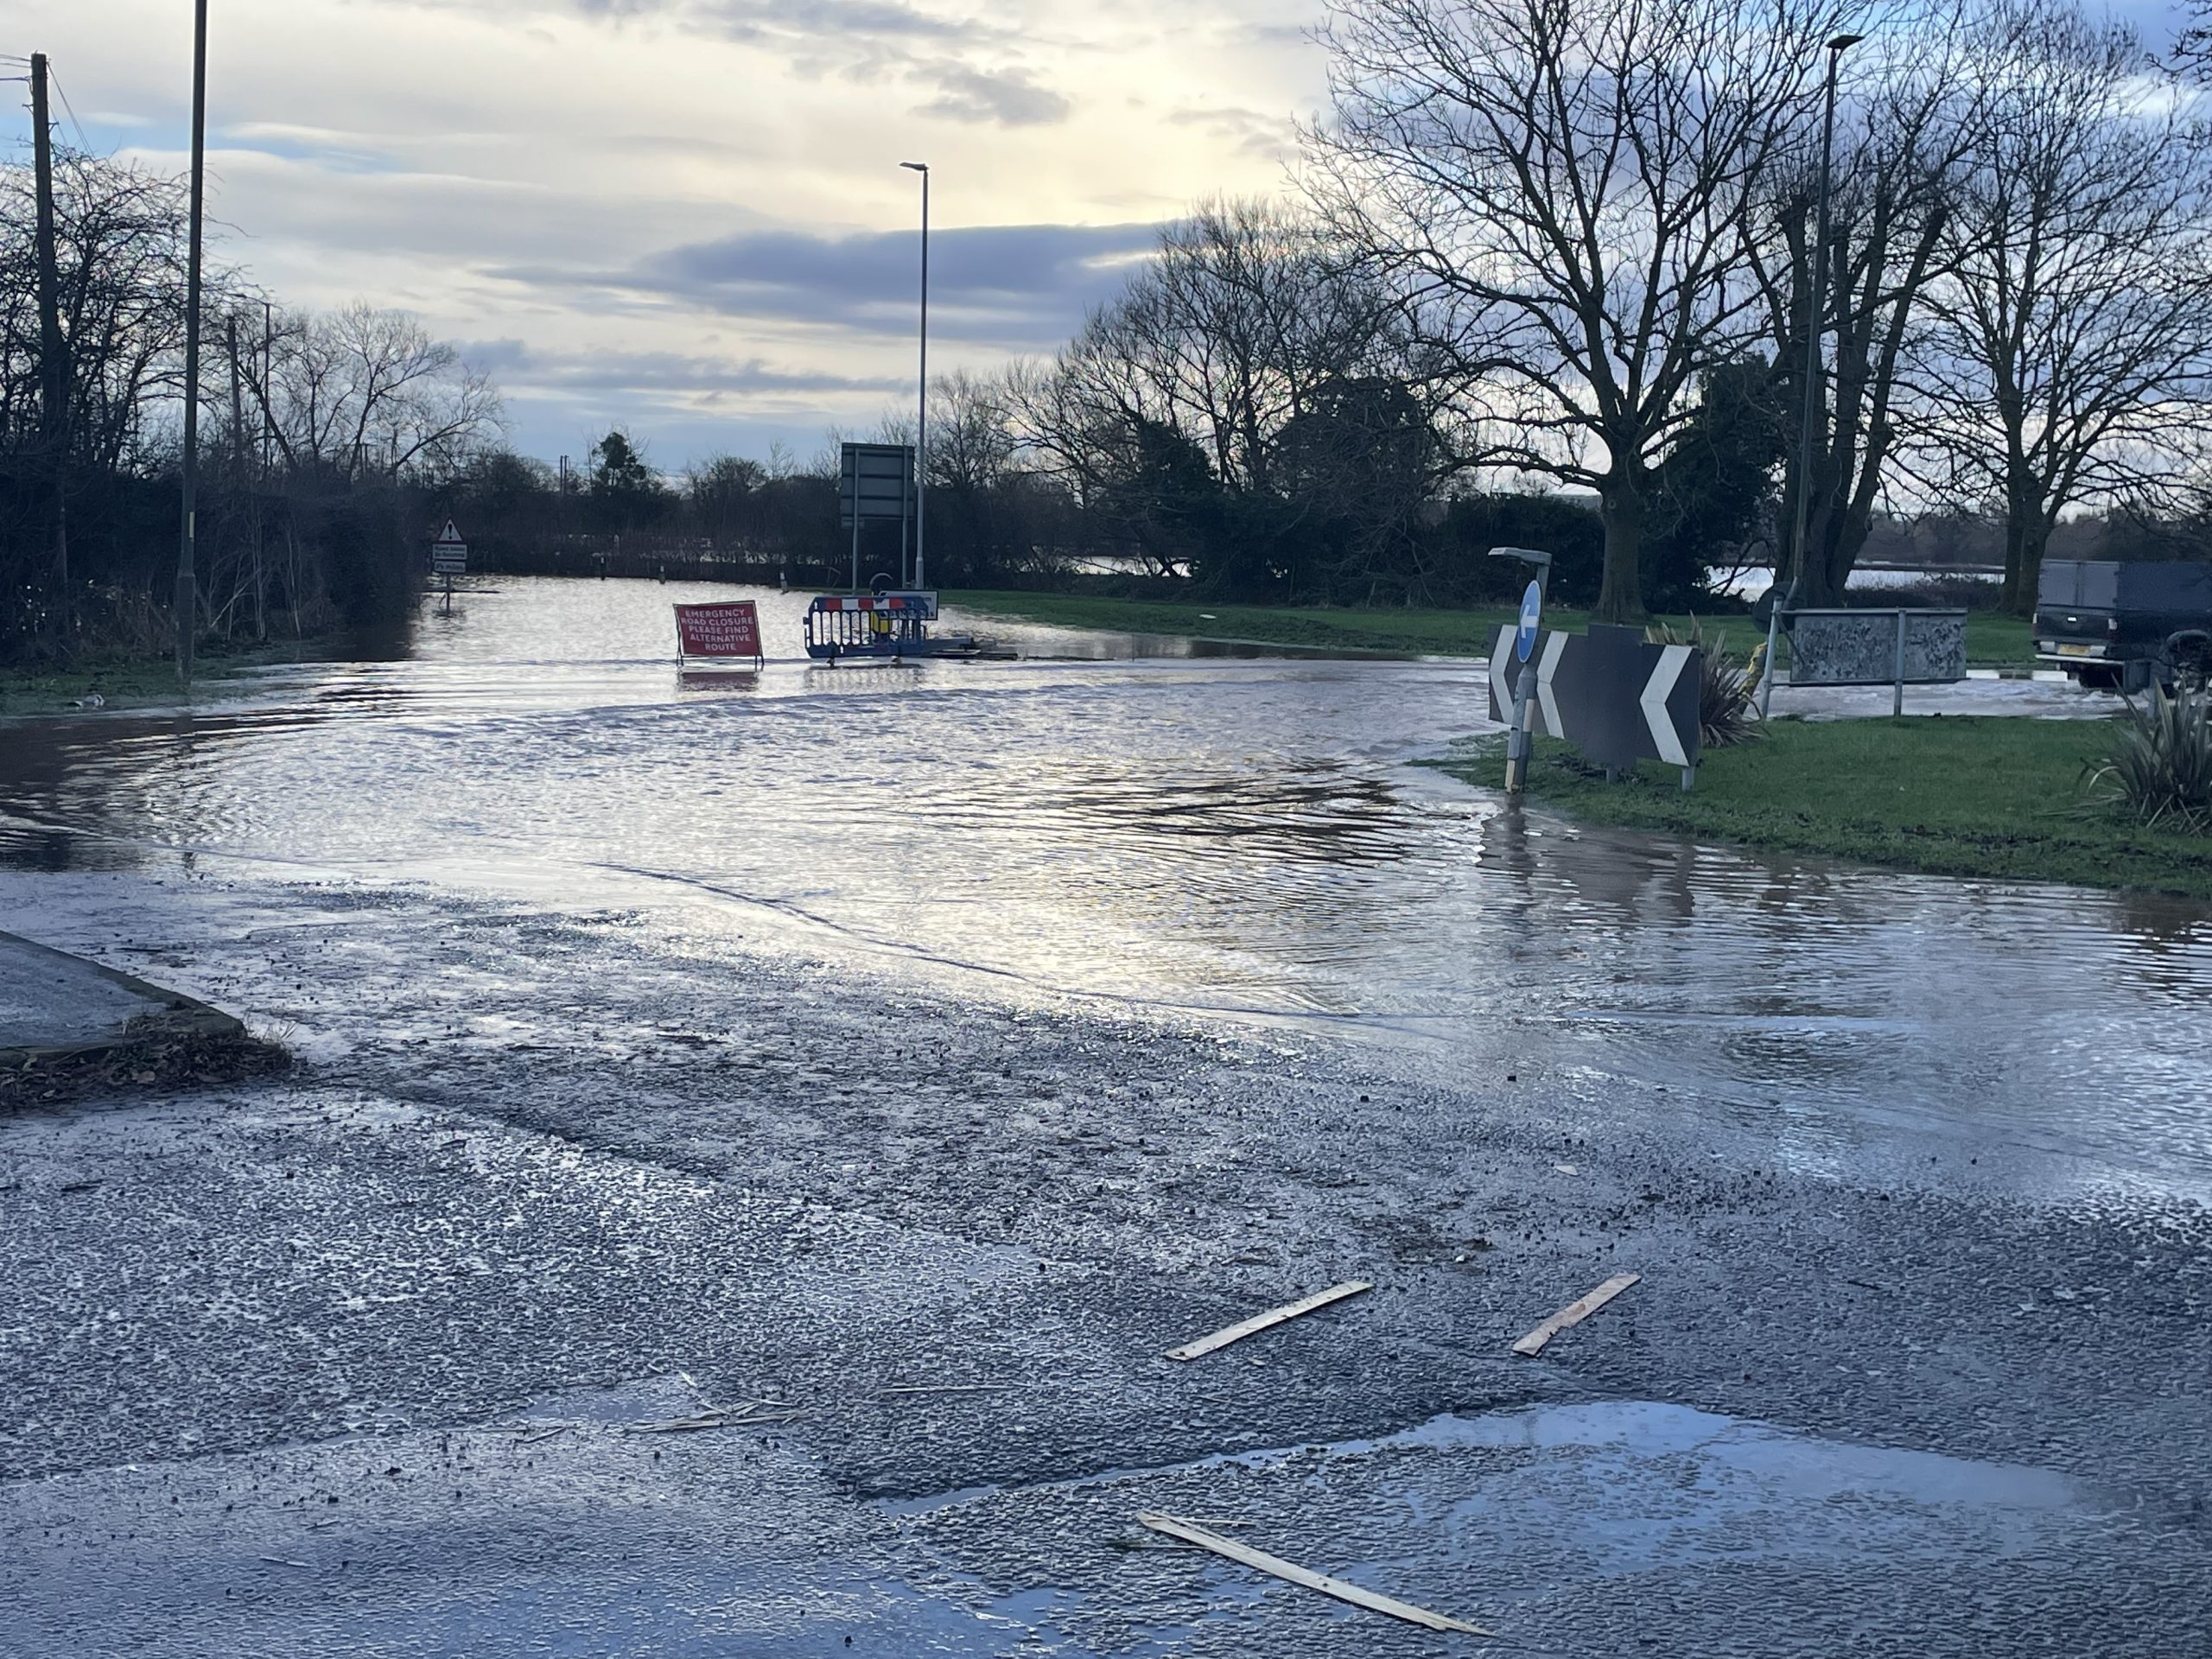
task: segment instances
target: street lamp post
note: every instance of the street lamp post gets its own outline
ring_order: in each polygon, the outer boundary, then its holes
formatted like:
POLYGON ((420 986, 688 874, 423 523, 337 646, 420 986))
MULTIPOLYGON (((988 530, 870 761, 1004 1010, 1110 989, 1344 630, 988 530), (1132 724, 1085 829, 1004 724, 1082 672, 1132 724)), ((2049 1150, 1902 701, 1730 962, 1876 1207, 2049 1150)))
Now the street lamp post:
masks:
POLYGON ((1785 606, 1794 610, 1805 569, 1821 379, 1821 342, 1829 234, 1829 212, 1834 121, 1840 62, 1842 53, 1865 37, 1844 33, 1826 42, 1829 58, 1824 87, 1822 140, 1818 191, 1817 226, 1807 307, 1807 343, 1798 474, 1794 503, 1790 581, 1786 594, 1778 594, 1781 573, 1777 569, 1771 587, 1767 640, 1760 681, 1760 715, 1764 719, 1770 705, 1781 618, 1785 606))
POLYGON ((926 162, 904 162, 899 166, 921 175, 920 299, 919 303, 918 423, 915 457, 915 511, 916 516, 914 587, 925 588, 925 509, 927 416, 927 340, 930 169, 926 162))
POLYGON ((180 684, 189 686, 194 672, 198 600, 195 568, 203 207, 207 0, 198 0, 195 5, 190 169, 181 534, 174 602, 177 671, 180 684))

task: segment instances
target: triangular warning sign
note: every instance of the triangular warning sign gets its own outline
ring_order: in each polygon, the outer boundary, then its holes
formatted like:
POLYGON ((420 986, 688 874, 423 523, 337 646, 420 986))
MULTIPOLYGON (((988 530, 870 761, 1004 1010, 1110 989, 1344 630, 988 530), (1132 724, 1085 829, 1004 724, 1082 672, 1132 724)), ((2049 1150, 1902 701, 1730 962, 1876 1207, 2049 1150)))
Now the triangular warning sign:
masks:
POLYGON ((454 521, 448 518, 437 538, 440 543, 460 543, 462 539, 454 521))

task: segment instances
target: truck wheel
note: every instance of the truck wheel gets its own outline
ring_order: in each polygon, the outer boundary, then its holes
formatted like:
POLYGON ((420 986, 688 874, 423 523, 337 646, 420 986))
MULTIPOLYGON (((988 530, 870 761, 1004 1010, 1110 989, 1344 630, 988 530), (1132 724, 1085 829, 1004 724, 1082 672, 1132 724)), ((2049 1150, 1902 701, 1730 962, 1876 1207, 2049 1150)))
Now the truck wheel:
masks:
POLYGON ((2203 691, 2212 677, 2212 636, 2197 630, 2187 630, 2171 636, 2167 641, 2159 677, 2170 694, 2203 691))

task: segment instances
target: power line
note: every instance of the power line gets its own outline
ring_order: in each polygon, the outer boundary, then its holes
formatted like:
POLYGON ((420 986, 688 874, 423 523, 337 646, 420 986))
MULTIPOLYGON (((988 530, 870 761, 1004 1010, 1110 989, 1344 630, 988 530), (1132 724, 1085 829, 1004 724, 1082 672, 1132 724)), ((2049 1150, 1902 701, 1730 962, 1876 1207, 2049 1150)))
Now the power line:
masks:
POLYGON ((92 148, 89 137, 75 113, 66 92, 61 86, 58 77, 48 65, 48 82, 59 98, 72 126, 76 131, 80 149, 89 154, 92 148))

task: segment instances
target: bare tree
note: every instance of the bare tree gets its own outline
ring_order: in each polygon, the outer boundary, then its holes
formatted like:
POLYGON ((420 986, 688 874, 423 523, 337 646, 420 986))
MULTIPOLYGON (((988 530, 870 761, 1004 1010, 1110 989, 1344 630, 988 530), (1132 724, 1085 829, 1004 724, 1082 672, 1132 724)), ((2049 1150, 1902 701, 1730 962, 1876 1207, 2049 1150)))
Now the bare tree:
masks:
POLYGON ((2187 93, 2156 72, 2132 29, 2086 17, 2065 0, 2010 0, 1991 14, 1980 60, 1989 81, 1987 119, 1979 123, 1947 228, 1948 274, 1929 292, 1937 333, 1915 373, 1924 410, 1916 434, 1917 469, 1929 486, 1952 498, 1997 499, 2005 516, 2005 606, 2024 613, 2033 611, 2044 550, 2058 517, 2070 506, 2156 487, 2171 469, 2174 452, 2202 423, 2205 377, 2212 366, 2212 169, 2194 136, 2187 93))
POLYGON ((1236 540, 1262 565, 1275 558, 1270 549, 1304 523, 1311 501, 1294 486, 1339 474, 1303 465, 1294 479, 1281 471, 1281 439, 1325 404, 1341 410, 1346 385, 1382 379, 1400 386, 1424 419, 1460 386, 1430 372, 1395 296, 1372 270, 1313 223, 1274 203, 1214 200, 1163 232, 1160 251, 1116 302, 1096 313, 1048 371, 1020 372, 1009 382, 1023 442, 1076 495, 1162 572, 1183 569, 1205 552, 1221 556, 1236 540))
POLYGON ((933 380, 931 393, 928 488, 933 493, 944 490, 974 500, 997 487, 1016 469, 1019 444, 1014 431, 1007 383, 959 369, 933 380))
MULTIPOLYGON (((1971 72, 1974 41, 1961 0, 1942 0, 1937 6, 1892 20, 1884 36, 1853 53, 1857 85, 1840 110, 1827 289, 1819 307, 1828 365, 1822 396, 1827 416, 1809 481, 1800 480, 1796 445, 1790 445, 1781 518, 1791 522, 1796 490, 1810 488, 1805 550, 1787 548, 1803 604, 1840 603, 1891 477, 1900 433, 1901 378, 1929 323, 1924 302, 1930 285, 1947 273, 1955 247, 1948 237, 1955 196, 1985 115, 1985 92, 1971 72)), ((1791 416, 1802 407, 1817 177, 1811 165, 1788 174, 1752 244, 1753 264, 1767 298, 1778 389, 1791 416)))
POLYGON ((252 364, 241 368, 289 473, 349 482, 364 476, 451 475, 474 448, 495 437, 500 429, 501 401, 487 377, 467 365, 451 344, 433 338, 413 316, 357 302, 331 314, 289 313, 277 319, 265 378, 252 364))
MULTIPOLYGON (((177 392, 184 324, 183 276, 188 208, 181 180, 62 149, 55 156, 56 255, 60 317, 67 360, 73 457, 80 465, 110 470, 137 459, 149 442, 161 448, 166 435, 154 413, 177 392)), ((34 205, 29 168, 0 168, 0 432, 14 439, 35 423, 38 397, 39 334, 34 298, 34 205)), ((209 276, 208 290, 219 298, 232 279, 219 269, 209 276)))
POLYGON ((1398 277, 1514 422, 1520 436, 1497 455, 1502 463, 1599 492, 1606 542, 1599 615, 1624 620, 1643 613, 1638 558, 1656 463, 1693 410, 1697 376, 1751 349, 1767 325, 1745 235, 1783 170, 1802 154, 1818 88, 1822 43, 1860 15, 1860 0, 1333 0, 1327 25, 1333 120, 1308 133, 1317 197, 1332 225, 1398 277))
POLYGON ((768 469, 757 461, 723 454, 688 467, 683 476, 683 494, 696 524, 717 551, 747 545, 758 538, 761 493, 769 479, 768 469))

